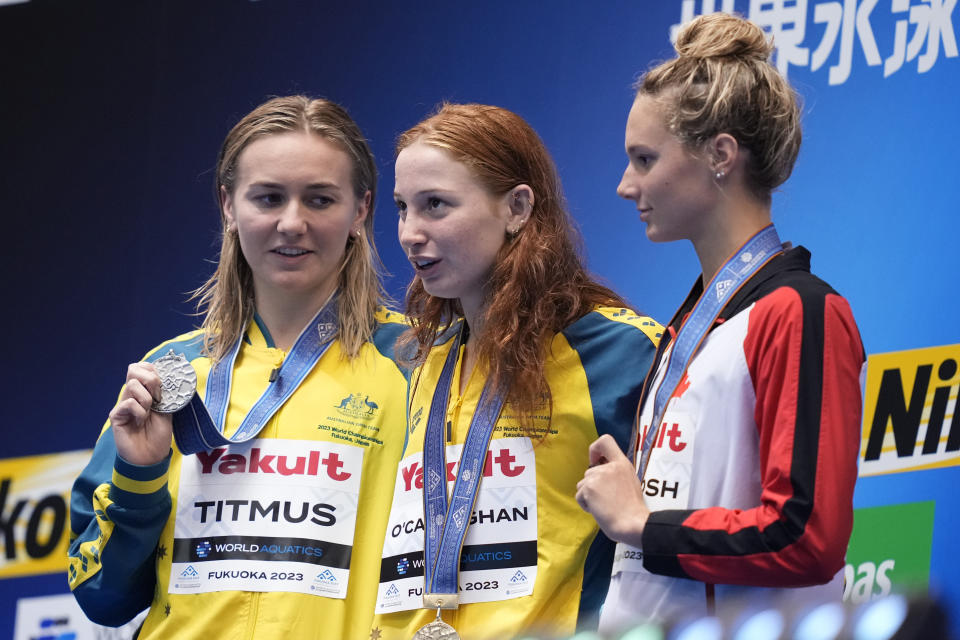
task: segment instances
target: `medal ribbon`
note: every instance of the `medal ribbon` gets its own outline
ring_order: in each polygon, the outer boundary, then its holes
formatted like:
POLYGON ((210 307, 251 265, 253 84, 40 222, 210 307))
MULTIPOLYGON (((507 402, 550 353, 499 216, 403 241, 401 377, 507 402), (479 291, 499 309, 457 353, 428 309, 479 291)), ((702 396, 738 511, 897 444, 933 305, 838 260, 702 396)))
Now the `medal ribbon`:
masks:
POLYGON ((225 358, 214 365, 207 380, 205 401, 196 393, 188 405, 173 415, 174 438, 179 449, 185 455, 232 444, 243 443, 255 438, 280 407, 289 399, 330 346, 337 331, 337 302, 332 298, 318 312, 302 331, 275 376, 261 396, 243 419, 235 434, 230 439, 223 436, 232 383, 233 369, 243 338, 239 338, 225 358))
POLYGON ((424 469, 425 557, 424 575, 425 583, 424 594, 457 594, 460 554, 482 475, 482 468, 493 431, 504 403, 504 392, 494 392, 489 381, 485 384, 462 451, 457 476, 448 506, 447 492, 444 425, 455 363, 457 363, 462 333, 458 335, 446 359, 432 399, 426 428, 423 461, 424 469))
POLYGON ((653 416, 642 445, 637 467, 639 477, 643 480, 652 449, 667 405, 685 373, 689 363, 726 304, 739 289, 762 267, 771 259, 783 251, 782 244, 774 227, 770 224, 755 234, 725 262, 718 272, 704 288, 698 301, 677 334, 668 360, 665 374, 655 393, 653 416))

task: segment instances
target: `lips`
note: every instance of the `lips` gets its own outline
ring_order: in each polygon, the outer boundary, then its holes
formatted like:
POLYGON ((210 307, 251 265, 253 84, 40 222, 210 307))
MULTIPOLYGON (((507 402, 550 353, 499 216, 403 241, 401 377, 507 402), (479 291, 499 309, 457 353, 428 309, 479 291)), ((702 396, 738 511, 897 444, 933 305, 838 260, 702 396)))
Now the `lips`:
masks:
POLYGON ((271 250, 271 252, 287 257, 297 257, 311 252, 303 248, 295 247, 278 247, 271 250))
POLYGON ((439 261, 439 259, 423 258, 411 258, 410 260, 413 265, 418 269, 423 269, 428 268, 439 261))
POLYGON ((411 257, 410 261, 417 273, 422 275, 428 272, 442 260, 438 258, 424 257, 411 257))

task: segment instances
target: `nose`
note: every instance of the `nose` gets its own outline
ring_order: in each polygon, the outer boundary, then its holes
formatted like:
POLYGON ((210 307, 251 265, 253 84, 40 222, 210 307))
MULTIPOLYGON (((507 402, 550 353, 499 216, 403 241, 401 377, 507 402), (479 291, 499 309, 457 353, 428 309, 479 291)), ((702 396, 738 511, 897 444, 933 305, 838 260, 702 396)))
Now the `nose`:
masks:
POLYGON ((425 242, 426 239, 423 228, 415 214, 408 212, 405 216, 398 219, 398 239, 403 249, 408 252, 413 248, 425 242))
POLYGON ((279 233, 286 235, 301 235, 305 233, 307 224, 304 208, 302 204, 296 200, 292 199, 281 209, 277 223, 277 229, 279 233))
POLYGON ((625 199, 637 201, 639 197, 639 190, 637 186, 635 172, 629 162, 625 169, 620 182, 616 189, 617 195, 625 199))

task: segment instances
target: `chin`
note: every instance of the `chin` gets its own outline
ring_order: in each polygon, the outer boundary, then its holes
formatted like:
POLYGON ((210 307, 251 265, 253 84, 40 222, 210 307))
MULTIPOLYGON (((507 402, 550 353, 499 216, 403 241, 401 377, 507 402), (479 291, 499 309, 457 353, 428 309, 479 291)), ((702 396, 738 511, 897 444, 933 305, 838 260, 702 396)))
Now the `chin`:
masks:
POLYGON ((432 286, 426 282, 421 278, 420 283, 426 293, 431 296, 436 297, 442 297, 437 294, 435 286, 432 286))
POLYGON ((648 239, 653 242, 663 242, 664 240, 659 234, 657 228, 648 224, 645 231, 645 234, 648 239))
POLYGON ((654 226, 648 225, 645 232, 649 241, 656 243, 661 243, 672 242, 683 239, 676 234, 654 226))
POLYGON ((449 295, 444 291, 433 288, 424 287, 425 292, 429 295, 435 298, 444 299, 451 299, 459 297, 454 295, 449 295))
POLYGON ((436 286, 436 284, 430 285, 422 281, 421 282, 425 292, 432 297, 444 299, 450 299, 460 297, 457 295, 451 295, 451 293, 440 286, 436 286))

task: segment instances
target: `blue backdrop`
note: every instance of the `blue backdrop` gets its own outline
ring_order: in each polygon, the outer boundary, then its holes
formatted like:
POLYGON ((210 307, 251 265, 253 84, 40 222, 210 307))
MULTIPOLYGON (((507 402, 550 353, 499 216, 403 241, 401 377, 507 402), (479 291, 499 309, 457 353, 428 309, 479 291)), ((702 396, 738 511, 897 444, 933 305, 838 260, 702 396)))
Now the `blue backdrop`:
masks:
MULTIPOLYGON (((2 458, 90 448, 124 378, 125 366, 162 339, 189 329, 197 322, 184 296, 208 277, 216 254, 218 219, 211 186, 217 147, 232 123, 268 96, 299 92, 332 98, 347 107, 370 138, 381 172, 375 237, 391 274, 387 287, 399 300, 412 273, 396 243, 392 161, 394 136, 421 119, 441 100, 486 102, 510 108, 530 120, 556 158, 573 214, 583 230, 591 268, 646 312, 666 322, 699 272, 691 246, 650 244, 632 206, 614 194, 624 165, 623 128, 635 77, 652 62, 672 56, 671 27, 701 12, 732 8, 766 25, 782 45, 777 61, 804 98, 805 139, 794 175, 774 198, 774 217, 782 237, 812 249, 814 270, 851 301, 868 354, 960 343, 958 280, 960 218, 956 155, 960 93, 956 0, 721 1, 504 2, 304 3, 291 0, 145 1, 32 1, 0 7, 0 54, 4 236, 2 256, 5 349, 2 458)), ((861 479, 855 506, 936 500, 931 583, 960 611, 959 561, 949 551, 951 533, 958 528, 957 466, 861 479)), ((0 620, 12 620, 14 597, 65 591, 63 576, 0 579, 0 620)))

